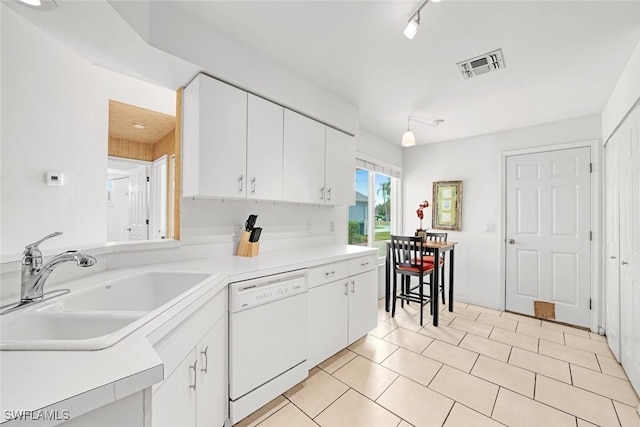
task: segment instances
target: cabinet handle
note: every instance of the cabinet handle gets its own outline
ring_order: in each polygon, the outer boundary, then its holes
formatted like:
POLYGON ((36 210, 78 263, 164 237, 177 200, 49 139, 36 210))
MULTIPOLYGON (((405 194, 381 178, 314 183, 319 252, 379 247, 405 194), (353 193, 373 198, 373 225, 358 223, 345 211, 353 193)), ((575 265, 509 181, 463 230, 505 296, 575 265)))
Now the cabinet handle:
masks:
POLYGON ((335 275, 335 271, 330 271, 332 272, 327 272, 325 273, 326 277, 327 278, 331 277, 335 275))
POLYGON ((190 389, 196 390, 197 384, 197 359, 191 367, 190 365, 190 369, 193 369, 194 373, 194 381, 193 385, 189 385, 190 389))
POLYGON ((243 185, 244 175, 241 175, 238 180, 239 186, 239 187, 238 191, 241 192, 243 191, 243 185))
POLYGON ((355 293, 355 280, 352 280, 351 283, 352 286, 351 293, 355 293))
POLYGON ((622 261, 621 263, 622 265, 626 265, 629 263, 625 261, 622 261))
POLYGON ((345 296, 348 295, 348 282, 345 282, 345 289, 344 294, 345 296))
POLYGON ((256 191, 256 177, 253 177, 251 181, 252 187, 251 193, 254 194, 256 191))
POLYGON ((322 200, 324 200, 324 195, 325 187, 322 187, 320 190, 321 195, 320 198, 322 200))
POLYGON ((364 262, 360 264, 362 265, 360 266, 365 267, 369 265, 369 262, 364 262))
POLYGON ((616 259, 616 257, 614 256, 610 256, 610 259, 616 259))
POLYGON ((327 191, 327 197, 328 195, 327 200, 330 201, 331 201, 331 193, 332 189, 330 187, 327 191))
POLYGON ((200 354, 204 356, 204 368, 201 368, 201 372, 204 372, 206 375, 208 371, 208 353, 207 355, 208 349, 208 345, 203 352, 202 350, 200 354))

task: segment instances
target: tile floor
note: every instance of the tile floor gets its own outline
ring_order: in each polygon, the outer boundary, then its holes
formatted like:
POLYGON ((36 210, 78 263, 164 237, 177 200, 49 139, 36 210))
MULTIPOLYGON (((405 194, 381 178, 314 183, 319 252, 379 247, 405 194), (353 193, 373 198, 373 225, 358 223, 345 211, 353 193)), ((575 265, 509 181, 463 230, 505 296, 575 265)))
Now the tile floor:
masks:
POLYGON ((385 312, 381 299, 378 310, 378 326, 365 337, 314 368, 307 379, 242 421, 235 426, 286 427, 320 426, 324 427, 491 426, 536 426, 555 427, 620 426, 625 427, 640 426, 637 410, 640 401, 622 369, 609 350, 605 338, 586 331, 518 315, 456 302, 453 314, 443 307, 440 327, 420 326, 415 305, 397 310, 395 319, 385 312))

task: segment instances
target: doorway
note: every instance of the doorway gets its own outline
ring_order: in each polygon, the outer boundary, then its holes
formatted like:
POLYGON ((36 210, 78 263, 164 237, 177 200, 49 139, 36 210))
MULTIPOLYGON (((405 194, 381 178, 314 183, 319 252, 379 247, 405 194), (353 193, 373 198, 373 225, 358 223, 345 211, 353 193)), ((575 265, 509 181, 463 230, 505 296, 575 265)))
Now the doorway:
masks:
POLYGON ((588 328, 590 323, 591 277, 591 147, 577 147, 506 156, 505 191, 506 202, 505 281, 506 310, 588 328))

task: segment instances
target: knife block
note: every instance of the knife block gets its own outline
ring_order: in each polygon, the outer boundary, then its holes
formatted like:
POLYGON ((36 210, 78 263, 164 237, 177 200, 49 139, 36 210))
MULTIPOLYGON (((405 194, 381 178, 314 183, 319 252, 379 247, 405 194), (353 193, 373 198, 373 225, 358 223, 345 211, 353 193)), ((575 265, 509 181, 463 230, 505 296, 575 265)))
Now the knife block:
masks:
POLYGON ((259 242, 248 242, 251 234, 249 231, 243 231, 238 248, 236 256, 253 257, 259 255, 259 242))

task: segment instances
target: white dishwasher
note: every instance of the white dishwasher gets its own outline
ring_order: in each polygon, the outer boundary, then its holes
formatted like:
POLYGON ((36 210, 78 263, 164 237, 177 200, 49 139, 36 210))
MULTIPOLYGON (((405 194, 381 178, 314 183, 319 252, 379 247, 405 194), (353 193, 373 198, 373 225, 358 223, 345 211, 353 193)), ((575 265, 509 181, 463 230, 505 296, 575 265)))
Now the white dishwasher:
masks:
POLYGON ((304 269, 229 284, 229 382, 230 416, 232 423, 236 423, 307 377, 309 372, 306 365, 307 353, 307 292, 306 269, 304 269))

